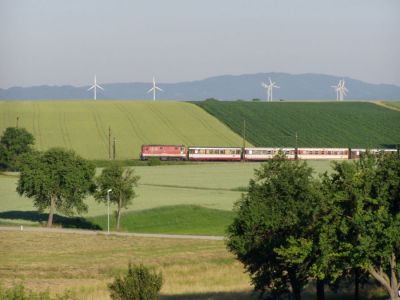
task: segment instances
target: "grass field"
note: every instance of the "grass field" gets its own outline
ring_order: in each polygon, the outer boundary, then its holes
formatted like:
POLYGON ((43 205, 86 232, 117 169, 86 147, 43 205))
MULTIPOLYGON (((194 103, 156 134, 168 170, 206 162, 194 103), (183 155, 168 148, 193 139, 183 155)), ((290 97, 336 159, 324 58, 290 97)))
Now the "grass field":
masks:
MULTIPOLYGON (((259 167, 260 163, 207 163, 191 165, 174 165, 146 167, 135 167, 136 173, 141 176, 137 190, 138 196, 124 213, 122 221, 127 223, 125 229, 130 231, 153 232, 183 233, 220 235, 223 230, 222 222, 216 222, 201 226, 201 224, 208 223, 210 218, 220 218, 225 224, 229 224, 229 217, 226 213, 232 211, 233 203, 241 197, 241 193, 246 189, 249 179, 253 177, 254 169, 259 167), (205 209, 195 218, 186 218, 182 211, 172 209, 164 212, 164 221, 153 227, 151 223, 158 219, 160 212, 157 208, 164 207, 177 206, 186 208, 186 213, 193 213, 192 204, 205 209), (138 227, 137 219, 148 225, 138 227), (168 225, 168 219, 174 220, 172 224, 168 225), (147 218, 147 223, 142 220, 147 218), (130 216, 130 212, 136 213, 130 216), (128 214, 126 219, 124 214, 128 214)), ((15 190, 19 175, 15 173, 0 174, 0 223, 29 224, 47 220, 47 215, 37 213, 30 199, 18 195, 15 190)), ((106 212, 106 206, 97 202, 90 196, 85 202, 89 205, 89 213, 82 216, 103 225, 106 212)), ((330 161, 309 161, 308 164, 314 168, 318 174, 330 169, 330 161)), ((60 219, 59 223, 71 226, 65 219, 60 219)))
POLYGON ((243 120, 246 120, 246 139, 257 146, 289 146, 294 147, 296 143, 296 132, 298 136, 297 145, 307 147, 355 147, 368 148, 383 147, 400 143, 400 112, 377 105, 373 103, 359 102, 276 102, 269 103, 249 102, 205 101, 195 103, 223 122, 238 134, 242 134, 243 128, 243 120))
POLYGON ((384 106, 397 110, 399 110, 400 112, 400 101, 382 101, 378 103, 385 105, 384 106))
POLYGON ((0 101, 0 133, 7 127, 16 125, 16 118, 19 117, 19 126, 24 127, 34 135, 36 140, 36 148, 41 150, 56 146, 73 149, 85 158, 94 159, 108 159, 108 130, 111 125, 112 136, 116 138, 116 159, 138 159, 141 144, 173 144, 223 146, 237 146, 242 144, 242 139, 217 120, 195 105, 183 102, 162 102, 126 101, 0 101))
MULTIPOLYGON (((226 249, 223 241, 163 239, 96 235, 83 235, 67 233, 7 232, 0 231, 0 280, 6 287, 22 282, 28 288, 35 291, 42 291, 49 288, 52 294, 60 294, 67 290, 71 291, 80 299, 110 299, 106 286, 117 274, 126 271, 129 262, 145 264, 163 273, 164 282, 161 292, 160 300, 249 300, 258 298, 251 294, 251 288, 248 277, 243 268, 226 249)), ((363 287, 361 299, 385 299, 379 290, 363 287)), ((341 291, 337 294, 327 293, 327 300, 351 299, 350 295, 351 291, 345 292, 341 291)), ((310 285, 303 294, 305 300, 315 299, 314 285, 310 285)))

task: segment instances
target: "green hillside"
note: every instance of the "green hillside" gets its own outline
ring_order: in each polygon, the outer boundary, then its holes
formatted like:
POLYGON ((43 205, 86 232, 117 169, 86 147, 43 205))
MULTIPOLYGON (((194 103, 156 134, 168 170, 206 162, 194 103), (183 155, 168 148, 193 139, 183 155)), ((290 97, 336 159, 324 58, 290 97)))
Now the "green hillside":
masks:
POLYGON ((223 124, 194 104, 182 102, 159 102, 129 101, 0 101, 0 133, 8 126, 15 126, 17 116, 19 116, 19 126, 24 127, 35 135, 36 142, 36 148, 41 150, 56 146, 73 149, 85 158, 96 159, 108 159, 108 129, 111 125, 112 136, 116 138, 116 147, 117 159, 139 159, 140 145, 145 144, 172 144, 226 146, 237 146, 242 144, 242 139, 223 124))
POLYGON ((266 103, 258 102, 224 102, 210 100, 202 102, 195 103, 223 122, 238 134, 242 134, 243 126, 243 120, 246 120, 246 139, 257 146, 296 146, 296 132, 298 146, 309 147, 360 147, 364 148, 381 147, 400 143, 400 112, 371 103, 363 102, 279 102, 266 103))

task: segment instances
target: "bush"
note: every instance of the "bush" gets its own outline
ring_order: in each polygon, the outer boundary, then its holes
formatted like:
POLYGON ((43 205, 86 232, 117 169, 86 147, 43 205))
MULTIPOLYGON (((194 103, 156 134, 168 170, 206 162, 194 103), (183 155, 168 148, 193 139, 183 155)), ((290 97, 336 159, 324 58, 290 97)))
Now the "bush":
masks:
POLYGON ((128 273, 124 276, 115 278, 114 282, 108 285, 108 287, 111 292, 110 295, 112 299, 117 300, 156 300, 162 285, 162 274, 151 271, 146 267, 142 265, 137 266, 129 264, 128 273))
POLYGON ((161 165, 161 163, 160 159, 156 157, 153 157, 149 159, 148 164, 150 166, 157 166, 161 165))

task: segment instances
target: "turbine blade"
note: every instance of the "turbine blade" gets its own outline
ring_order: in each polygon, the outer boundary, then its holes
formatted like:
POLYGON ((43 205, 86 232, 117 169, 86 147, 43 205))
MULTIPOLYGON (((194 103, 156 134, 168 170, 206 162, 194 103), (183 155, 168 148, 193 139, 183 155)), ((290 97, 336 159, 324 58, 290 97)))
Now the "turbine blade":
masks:
POLYGON ((92 86, 88 89, 88 91, 93 89, 95 86, 94 85, 92 86))
POLYGON ((152 88, 148 90, 147 93, 148 93, 152 92, 154 88, 152 88))
POLYGON ((102 90, 104 90, 104 88, 100 87, 102 86, 97 85, 96 86, 102 90))
POLYGON ((157 87, 154 88, 158 89, 156 90, 163 91, 161 88, 157 87))

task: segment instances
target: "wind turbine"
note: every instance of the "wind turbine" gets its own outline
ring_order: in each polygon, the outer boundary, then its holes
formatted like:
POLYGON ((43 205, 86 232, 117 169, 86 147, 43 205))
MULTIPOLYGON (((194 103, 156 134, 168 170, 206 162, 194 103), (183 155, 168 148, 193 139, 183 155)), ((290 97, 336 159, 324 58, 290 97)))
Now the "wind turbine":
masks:
POLYGON ((267 89, 267 102, 272 102, 273 88, 281 88, 275 84, 277 83, 271 81, 271 78, 269 78, 269 84, 262 82, 261 85, 265 88, 267 89))
POLYGON ((342 81, 341 79, 336 87, 336 85, 332 86, 331 87, 335 88, 336 94, 337 92, 337 96, 336 100, 339 101, 343 101, 345 95, 346 97, 348 90, 345 86, 345 81, 343 78, 342 81))
POLYGON ((146 92, 148 93, 153 92, 153 101, 155 101, 156 97, 156 90, 160 91, 164 91, 161 88, 157 87, 155 82, 155 78, 153 75, 153 87, 146 92))
POLYGON ((100 86, 98 85, 96 79, 96 74, 94 77, 94 83, 88 90, 88 91, 94 89, 94 100, 98 99, 97 98, 97 90, 95 89, 100 88, 101 90, 105 90, 100 86))

